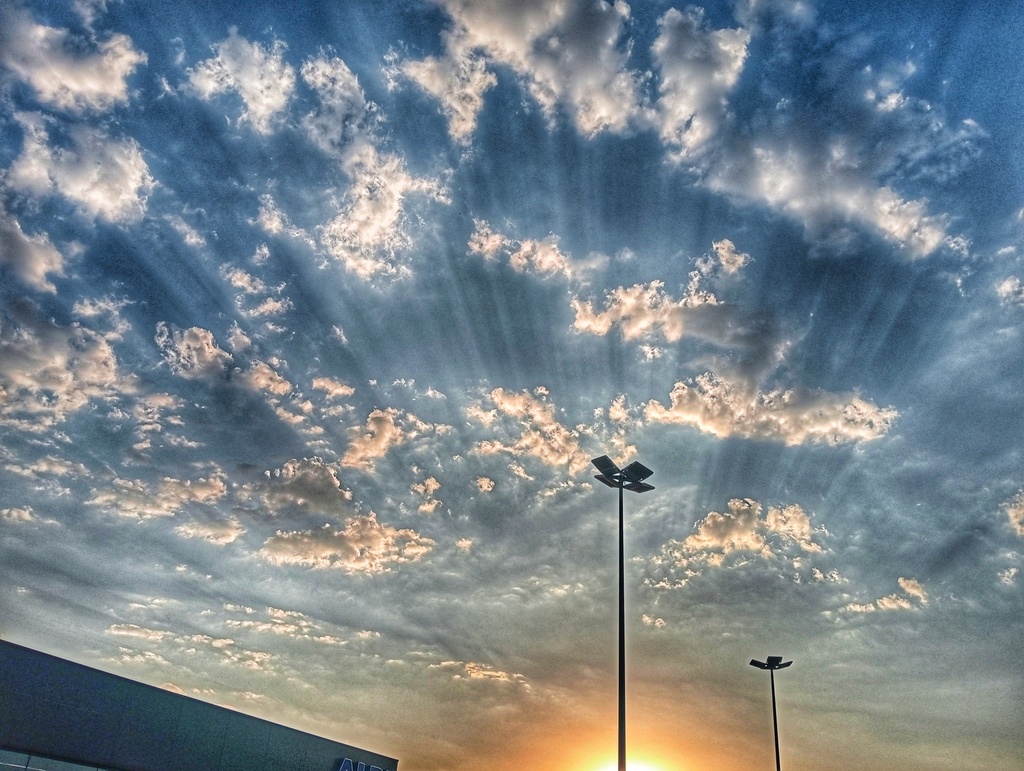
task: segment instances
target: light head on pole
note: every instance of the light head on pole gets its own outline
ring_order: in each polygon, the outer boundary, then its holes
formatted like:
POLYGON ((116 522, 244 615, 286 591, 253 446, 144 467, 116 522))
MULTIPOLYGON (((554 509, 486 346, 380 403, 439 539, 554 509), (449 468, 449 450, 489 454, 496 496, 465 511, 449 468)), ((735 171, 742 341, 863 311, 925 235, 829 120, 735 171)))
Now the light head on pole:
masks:
POLYGON ((789 661, 783 662, 781 656, 769 656, 765 662, 763 662, 756 660, 751 660, 749 665, 765 670, 771 670, 773 671, 791 666, 793 662, 789 661))
POLYGON ((638 493, 642 493, 655 489, 652 485, 643 482, 654 472, 636 460, 621 470, 606 454, 592 460, 593 465, 602 473, 594 476, 597 480, 610 487, 626 489, 638 493))

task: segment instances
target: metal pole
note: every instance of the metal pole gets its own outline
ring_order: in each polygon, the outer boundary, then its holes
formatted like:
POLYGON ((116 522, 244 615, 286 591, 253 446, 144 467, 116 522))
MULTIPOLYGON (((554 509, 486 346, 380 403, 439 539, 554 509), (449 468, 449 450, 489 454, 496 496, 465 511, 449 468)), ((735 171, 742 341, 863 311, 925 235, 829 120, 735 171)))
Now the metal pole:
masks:
POLYGON ((625 666, 625 624, 624 601, 624 547, 623 530, 624 526, 623 507, 623 483, 620 478, 618 486, 619 500, 619 546, 618 567, 619 611, 618 698, 618 771, 626 771, 626 698, 625 685, 626 681, 625 666))
POLYGON ((776 771, 781 771, 779 744, 778 727, 776 708, 776 700, 774 680, 774 670, 770 670, 772 695, 773 721, 775 745, 776 771))
POLYGON ((632 492, 641 493, 653 490, 653 486, 643 482, 654 473, 638 461, 634 461, 622 470, 606 455, 592 460, 593 464, 601 473, 594 477, 606 486, 618 489, 619 518, 618 559, 618 624, 619 628, 618 673, 618 771, 626 771, 626 669, 624 589, 624 518, 623 507, 624 489, 628 488, 632 492))

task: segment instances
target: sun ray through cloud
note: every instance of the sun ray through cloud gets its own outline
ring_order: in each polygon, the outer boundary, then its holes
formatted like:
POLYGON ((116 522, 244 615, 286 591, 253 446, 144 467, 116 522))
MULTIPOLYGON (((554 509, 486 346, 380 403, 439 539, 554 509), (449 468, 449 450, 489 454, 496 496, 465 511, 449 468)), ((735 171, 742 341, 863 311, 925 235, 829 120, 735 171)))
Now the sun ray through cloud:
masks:
POLYGON ((1012 5, 716 1, 535 0, 159 3, 11 0, 0 4, 0 629, 3 639, 398 758, 404 771, 507 771, 532 766, 604 771, 615 752, 617 516, 590 464, 604 453, 623 467, 641 457, 657 487, 626 504, 623 523, 629 755, 631 771, 770 766, 772 731, 763 684, 748 660, 777 652, 796 662, 778 682, 786 768, 990 771, 1019 765, 1024 605, 1024 239, 1022 26, 1012 5))

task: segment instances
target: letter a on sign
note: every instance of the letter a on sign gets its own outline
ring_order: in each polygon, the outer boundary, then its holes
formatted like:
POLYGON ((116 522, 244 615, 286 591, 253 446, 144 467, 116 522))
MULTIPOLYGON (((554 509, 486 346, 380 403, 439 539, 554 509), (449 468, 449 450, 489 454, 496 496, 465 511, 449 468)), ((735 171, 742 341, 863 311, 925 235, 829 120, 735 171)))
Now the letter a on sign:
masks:
MULTIPOLYGON (((348 758, 344 758, 336 771, 367 771, 367 767, 365 763, 361 761, 357 762, 353 766, 353 761, 348 758)), ((371 765, 368 771, 384 771, 383 769, 377 766, 371 765)))

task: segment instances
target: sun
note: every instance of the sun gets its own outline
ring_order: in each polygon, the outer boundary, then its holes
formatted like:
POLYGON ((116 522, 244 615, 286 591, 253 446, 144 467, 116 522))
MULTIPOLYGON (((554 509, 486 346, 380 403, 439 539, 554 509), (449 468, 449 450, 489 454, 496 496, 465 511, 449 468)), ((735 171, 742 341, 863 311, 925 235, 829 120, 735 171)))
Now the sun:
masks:
MULTIPOLYGON (((683 771, 692 767, 685 760, 679 757, 680 753, 676 750, 663 747, 646 746, 627 754, 627 771, 683 771)), ((589 752, 585 751, 567 763, 561 763, 560 767, 577 771, 617 771, 618 767, 617 758, 614 752, 608 752, 607 743, 603 741, 599 750, 596 742, 592 745, 588 743, 589 752)))

